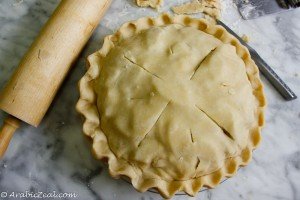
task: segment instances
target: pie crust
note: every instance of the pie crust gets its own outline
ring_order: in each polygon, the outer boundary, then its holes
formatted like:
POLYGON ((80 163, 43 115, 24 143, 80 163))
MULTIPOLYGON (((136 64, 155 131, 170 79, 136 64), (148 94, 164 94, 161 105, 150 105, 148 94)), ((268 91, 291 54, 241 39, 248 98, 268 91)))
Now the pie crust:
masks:
POLYGON ((156 188, 163 197, 169 198, 179 191, 183 191, 193 196, 203 187, 213 188, 219 184, 223 178, 233 176, 239 167, 247 165, 252 156, 252 152, 260 142, 260 134, 264 121, 264 109, 266 102, 258 69, 246 48, 240 44, 238 40, 220 26, 208 23, 205 19, 195 19, 184 15, 170 16, 165 13, 155 19, 146 17, 124 24, 115 34, 105 37, 103 47, 98 51, 88 57, 88 71, 79 82, 80 98, 77 104, 77 109, 85 118, 83 129, 84 133, 93 139, 93 152, 96 158, 107 160, 111 176, 118 178, 122 176, 129 178, 132 184, 138 191, 143 192, 151 188, 156 188))

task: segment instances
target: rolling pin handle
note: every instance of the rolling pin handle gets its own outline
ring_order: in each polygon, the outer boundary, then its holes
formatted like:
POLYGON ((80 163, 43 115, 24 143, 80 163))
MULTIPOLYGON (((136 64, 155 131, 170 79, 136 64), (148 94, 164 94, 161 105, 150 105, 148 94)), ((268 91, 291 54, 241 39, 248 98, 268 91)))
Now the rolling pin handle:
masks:
POLYGON ((20 124, 20 120, 10 115, 4 120, 4 122, 0 132, 0 157, 1 159, 4 155, 6 151, 12 137, 15 131, 19 128, 20 124))

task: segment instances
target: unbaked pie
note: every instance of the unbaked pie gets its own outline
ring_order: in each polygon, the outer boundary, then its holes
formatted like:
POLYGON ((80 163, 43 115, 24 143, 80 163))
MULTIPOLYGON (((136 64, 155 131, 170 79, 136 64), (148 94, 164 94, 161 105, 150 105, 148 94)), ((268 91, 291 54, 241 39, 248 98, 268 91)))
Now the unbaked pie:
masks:
POLYGON ((88 57, 89 69, 79 83, 80 91, 80 98, 76 108, 86 118, 83 127, 84 133, 93 139, 93 152, 98 159, 107 159, 110 174, 114 177, 124 176, 129 178, 136 189, 143 192, 151 188, 157 189, 164 197, 168 198, 181 190, 193 196, 204 186, 212 188, 219 184, 223 178, 233 176, 239 167, 247 164, 252 156, 252 151, 260 141, 260 131, 264 121, 265 98, 257 67, 251 58, 247 49, 223 28, 217 25, 211 24, 202 19, 194 19, 187 16, 171 16, 164 14, 154 19, 146 17, 124 24, 115 34, 107 36, 101 49, 88 57))

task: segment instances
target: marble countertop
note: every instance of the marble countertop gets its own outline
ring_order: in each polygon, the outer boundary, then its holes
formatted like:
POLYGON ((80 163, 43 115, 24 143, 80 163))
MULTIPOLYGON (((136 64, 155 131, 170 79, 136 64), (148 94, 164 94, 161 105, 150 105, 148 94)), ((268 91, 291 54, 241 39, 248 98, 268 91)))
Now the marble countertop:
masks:
MULTIPOLYGON (((8 192, 38 192, 77 193, 77 199, 130 200, 138 199, 143 200, 162 199, 159 195, 148 192, 142 194, 135 191, 131 185, 121 180, 112 179, 109 175, 105 166, 93 158, 90 152, 90 142, 82 133, 82 120, 75 110, 75 105, 78 98, 77 82, 85 72, 85 57, 101 47, 104 36, 112 33, 124 22, 148 15, 154 16, 158 13, 150 9, 142 9, 135 6, 132 0, 114 0, 111 7, 92 37, 67 78, 42 123, 37 129, 24 124, 14 137, 4 159, 0 161, 0 192, 8 192)), ((261 145, 254 153, 253 161, 245 168, 240 169, 237 175, 223 183, 213 190, 207 190, 198 194, 194 199, 223 199, 259 199, 269 200, 273 199, 296 200, 300 199, 300 99, 289 102, 284 101, 266 80, 262 77, 268 101, 268 108, 266 114, 266 125, 262 132, 263 139, 261 145)), ((231 0, 223 0, 223 21, 241 35, 245 33, 250 36, 250 43, 300 97, 300 9, 279 14, 272 15, 249 21, 242 20, 231 0)), ((1 0, 0 5, 0 89, 6 83, 22 56, 26 51, 40 29, 60 1, 56 0, 23 0, 1 0)), ((174 1, 166 0, 162 11, 168 11, 170 6, 183 2, 179 0, 174 1)), ((192 198, 187 196, 175 196, 174 199, 187 199, 192 198)), ((5 116, 1 111, 0 118, 1 124, 5 116)))

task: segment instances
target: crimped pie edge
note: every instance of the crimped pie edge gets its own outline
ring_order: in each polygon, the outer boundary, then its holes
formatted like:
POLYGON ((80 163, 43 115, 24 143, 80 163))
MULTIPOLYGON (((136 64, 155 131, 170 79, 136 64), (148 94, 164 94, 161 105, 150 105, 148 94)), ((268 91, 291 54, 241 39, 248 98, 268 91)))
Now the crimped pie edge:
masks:
POLYGON ((244 166, 248 164, 252 157, 252 152, 258 145, 260 141, 260 135, 261 129, 264 124, 264 109, 266 105, 266 101, 262 84, 259 77, 259 71, 249 53, 248 49, 241 45, 239 41, 222 27, 218 25, 211 24, 203 19, 197 19, 182 15, 171 16, 167 14, 162 14, 156 18, 144 17, 135 21, 124 23, 115 34, 106 36, 102 48, 88 57, 88 63, 89 67, 86 73, 79 82, 80 97, 76 106, 77 111, 83 115, 85 119, 83 126, 83 132, 93 139, 93 152, 96 158, 101 159, 107 159, 109 166, 109 171, 112 176, 116 178, 122 176, 126 176, 131 180, 132 184, 138 191, 143 192, 151 188, 156 188, 163 197, 169 198, 179 191, 183 191, 192 196, 193 196, 204 186, 209 188, 213 188, 219 184, 224 177, 232 177, 240 166, 244 166), (229 158, 224 160, 224 164, 221 168, 214 172, 200 177, 183 181, 170 181, 154 179, 146 179, 137 175, 130 164, 123 160, 119 160, 110 149, 105 134, 101 131, 96 99, 96 95, 93 88, 93 80, 97 78, 100 73, 100 66, 97 64, 101 57, 105 57, 112 48, 114 48, 114 43, 132 36, 143 30, 156 26, 168 25, 169 24, 179 24, 192 27, 214 36, 224 43, 228 43, 236 47, 237 54, 244 62, 246 67, 247 75, 253 89, 253 94, 257 101, 257 125, 254 129, 250 130, 248 144, 239 156, 229 158))

